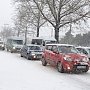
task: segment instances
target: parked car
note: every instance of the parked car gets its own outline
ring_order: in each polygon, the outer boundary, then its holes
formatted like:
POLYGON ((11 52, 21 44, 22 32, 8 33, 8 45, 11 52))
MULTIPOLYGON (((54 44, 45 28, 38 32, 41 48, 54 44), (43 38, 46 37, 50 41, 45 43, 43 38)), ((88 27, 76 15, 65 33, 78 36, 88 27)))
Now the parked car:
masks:
POLYGON ((80 54, 76 48, 72 45, 64 44, 47 44, 45 48, 45 50, 42 57, 41 62, 42 60, 42 65, 45 66, 48 64, 52 65, 57 67, 58 71, 62 73, 65 72, 87 72, 89 69, 89 63, 88 65, 89 61, 89 60, 87 56, 83 54, 80 54))
POLYGON ((10 53, 16 52, 20 52, 21 49, 23 45, 23 39, 19 37, 11 37, 7 38, 6 46, 6 50, 12 52, 10 53))
POLYGON ((79 52, 87 55, 90 61, 90 47, 76 47, 79 52))
POLYGON ((5 50, 5 45, 3 41, 0 41, 0 50, 5 50))
POLYGON ((30 59, 32 60, 35 59, 33 60, 37 59, 41 59, 42 58, 42 54, 43 52, 40 46, 39 45, 29 44, 28 45, 24 45, 22 49, 21 50, 21 57, 26 57, 29 61, 30 59))

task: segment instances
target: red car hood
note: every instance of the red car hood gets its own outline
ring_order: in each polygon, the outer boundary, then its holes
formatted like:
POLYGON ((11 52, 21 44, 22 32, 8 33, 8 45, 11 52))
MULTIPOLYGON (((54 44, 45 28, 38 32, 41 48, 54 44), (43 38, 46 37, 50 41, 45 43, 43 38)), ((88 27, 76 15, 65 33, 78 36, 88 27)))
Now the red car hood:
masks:
POLYGON ((87 56, 83 54, 75 53, 71 53, 69 54, 65 54, 65 56, 69 56, 72 60, 83 60, 81 59, 85 57, 86 59, 87 57, 87 56))

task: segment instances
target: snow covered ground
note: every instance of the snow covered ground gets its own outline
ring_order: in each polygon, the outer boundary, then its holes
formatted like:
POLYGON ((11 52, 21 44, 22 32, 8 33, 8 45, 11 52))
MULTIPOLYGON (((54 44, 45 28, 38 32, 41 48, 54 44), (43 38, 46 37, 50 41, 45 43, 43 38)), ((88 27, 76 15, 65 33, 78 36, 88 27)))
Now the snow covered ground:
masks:
POLYGON ((49 65, 45 67, 43 66, 42 65, 40 61, 31 61, 21 57, 20 56, 19 54, 13 53, 13 54, 9 52, 4 51, 0 51, 0 90, 90 90, 90 69, 87 73, 79 74, 73 74, 63 73, 59 73, 56 68, 49 66, 49 65))

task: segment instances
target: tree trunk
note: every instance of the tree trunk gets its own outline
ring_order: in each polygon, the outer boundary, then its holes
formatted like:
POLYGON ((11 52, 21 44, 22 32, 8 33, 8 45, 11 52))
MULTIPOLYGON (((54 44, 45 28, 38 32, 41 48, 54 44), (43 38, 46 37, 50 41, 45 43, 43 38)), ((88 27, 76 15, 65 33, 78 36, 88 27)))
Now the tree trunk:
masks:
POLYGON ((37 27, 37 37, 39 37, 39 27, 37 27))
POLYGON ((20 34, 20 30, 18 30, 17 36, 18 38, 20 34))
POLYGON ((26 45, 27 41, 27 28, 26 26, 25 35, 25 41, 24 45, 26 45))
POLYGON ((55 27, 55 38, 59 44, 59 28, 55 27))

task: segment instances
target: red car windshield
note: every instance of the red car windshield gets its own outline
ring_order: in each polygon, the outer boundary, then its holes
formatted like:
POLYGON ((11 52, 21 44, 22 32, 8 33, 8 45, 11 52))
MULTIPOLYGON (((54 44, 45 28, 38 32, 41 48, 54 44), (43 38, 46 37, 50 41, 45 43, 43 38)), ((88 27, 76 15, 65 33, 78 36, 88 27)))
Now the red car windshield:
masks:
POLYGON ((75 47, 71 46, 59 46, 58 48, 59 52, 64 53, 79 53, 77 49, 75 47))

